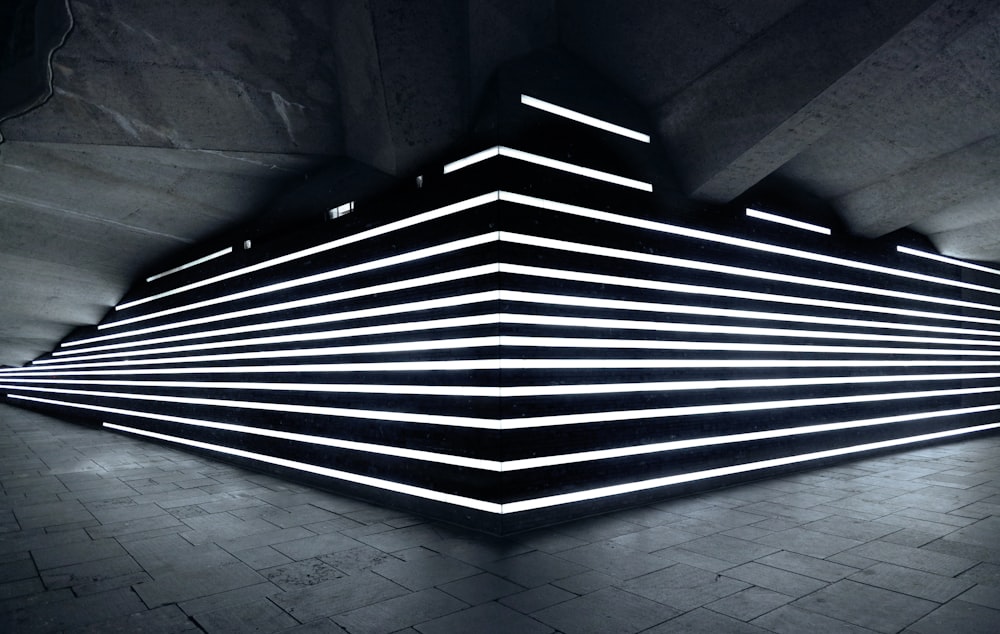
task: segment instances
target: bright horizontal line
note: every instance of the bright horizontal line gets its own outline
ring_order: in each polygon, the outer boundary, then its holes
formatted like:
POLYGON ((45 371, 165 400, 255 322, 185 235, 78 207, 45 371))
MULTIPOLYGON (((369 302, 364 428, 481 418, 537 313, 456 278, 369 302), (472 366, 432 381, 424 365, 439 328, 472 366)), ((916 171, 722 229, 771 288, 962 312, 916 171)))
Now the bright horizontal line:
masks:
POLYGON ((98 329, 112 328, 225 303, 331 280, 420 260, 436 256, 459 251, 494 242, 498 239, 495 231, 486 234, 475 236, 405 253, 324 272, 217 297, 99 325, 98 329))
MULTIPOLYGON (((502 263, 499 268, 505 273, 535 276, 564 281, 569 280, 602 285, 613 285, 675 293, 709 296, 826 308, 921 318, 1000 325, 1000 320, 935 312, 890 308, 869 304, 863 304, 731 289, 722 287, 703 286, 625 277, 502 263)), ((994 336, 997 331, 970 331, 940 327, 929 327, 929 329, 941 328, 940 332, 964 332, 994 336)))
POLYGON ((746 211, 747 216, 810 231, 827 235, 831 235, 831 229, 825 227, 788 218, 767 212, 761 211, 755 209, 747 208, 746 211))
POLYGON ((650 143, 651 139, 649 135, 587 115, 527 95, 521 94, 521 103, 574 121, 610 132, 645 143, 650 143))
POLYGON ((991 393, 1000 391, 1000 387, 980 387, 877 394, 814 398, 790 399, 773 401, 738 403, 725 403, 710 405, 681 406, 647 409, 608 411, 577 414, 566 414, 508 419, 503 420, 503 429, 524 429, 576 424, 584 424, 712 414, 720 414, 793 408, 860 403, 870 403, 894 400, 991 393))
POLYGON ((996 275, 1000 275, 1000 270, 952 258, 918 250, 903 246, 897 246, 897 251, 907 254, 925 258, 967 268, 996 275))
POLYGON ((498 514, 503 512, 502 505, 466 497, 352 473, 247 451, 128 427, 105 422, 104 427, 120 431, 249 459, 363 485, 454 505, 498 514))
POLYGON ((762 368, 772 369, 793 368, 954 367, 1000 367, 1000 361, 933 361, 914 359, 877 361, 855 360, 772 360, 716 359, 712 360, 670 359, 562 359, 558 358, 526 359, 485 359, 429 361, 237 366, 209 366, 174 368, 147 368, 107 369, 76 371, 80 368, 105 368, 126 365, 144 365, 191 362, 191 358, 140 360, 105 363, 71 364, 56 366, 57 372, 46 368, 21 368, 19 372, 5 372, 10 376, 57 376, 211 374, 382 372, 434 372, 449 371, 607 369, 675 369, 762 368))
MULTIPOLYGON (((757 311, 662 303, 607 299, 603 298, 501 290, 499 300, 554 305, 619 310, 722 317, 731 318, 872 328, 906 330, 1000 337, 1000 330, 985 330, 879 321, 853 319, 761 311, 757 311)), ((568 279, 563 271, 503 264, 501 268, 504 272, 557 278, 563 280, 568 279)), ((632 287, 639 279, 608 276, 600 276, 601 284, 607 283, 611 280, 625 280, 632 287)), ((717 297, 725 289, 714 289, 717 297)))
POLYGON ((502 513, 522 512, 577 502, 603 498, 679 484, 811 461, 944 438, 1000 428, 1000 422, 966 428, 943 431, 904 438, 870 443, 767 460, 657 478, 647 480, 597 488, 503 504, 502 513))
POLYGON ((21 384, 79 385, 106 387, 125 387, 183 389, 219 389, 332 393, 396 394, 440 396, 509 398, 589 394, 620 394, 629 393, 791 387, 833 385, 847 385, 908 382, 980 380, 1000 378, 1000 373, 953 373, 949 374, 812 377, 802 378, 682 380, 621 383, 602 383, 501 387, 497 386, 386 384, 245 382, 213 381, 153 381, 22 378, 11 377, 6 380, 21 384))
MULTIPOLYGON (((231 246, 221 250, 165 271, 146 278, 146 283, 151 282, 169 275, 195 266, 211 260, 229 254, 234 250, 231 246)), ((122 307, 127 307, 133 303, 121 304, 122 307)))
POLYGON ((314 255, 323 252, 440 218, 498 200, 498 192, 492 192, 475 197, 355 234, 282 256, 215 276, 116 307, 117 311, 127 306, 133 306, 243 275, 314 255))
POLYGON ((602 181, 648 192, 653 191, 653 186, 649 183, 586 167, 503 146, 497 146, 476 153, 464 158, 445 165, 443 169, 444 174, 451 173, 463 168, 492 158, 501 156, 518 160, 602 181))
POLYGON ((989 305, 865 286, 733 266, 631 251, 501 231, 501 241, 533 246, 645 263, 680 268, 801 285, 824 289, 834 289, 856 293, 873 295, 945 305, 979 309, 1000 312, 1000 306, 989 305))
POLYGON ((735 434, 712 437, 705 437, 607 449, 506 461, 502 463, 502 471, 510 471, 530 469, 657 453, 662 453, 685 449, 695 449, 725 444, 756 441, 872 426, 892 424, 932 418, 979 413, 1000 409, 1000 405, 981 406, 840 422, 735 434))
MULTIPOLYGON (((499 191, 500 200, 623 225, 648 230, 777 254, 855 269, 991 293, 1000 294, 1000 289, 973 284, 876 265, 785 247, 694 229, 632 217, 510 192, 499 191)), ((978 304, 972 307, 997 308, 978 304)))
POLYGON ((220 407, 339 417, 356 418, 368 420, 402 422, 497 430, 501 428, 500 421, 495 419, 455 416, 419 414, 403 412, 368 410, 346 408, 235 400, 136 394, 10 385, 0 385, 0 389, 114 398, 129 400, 137 400, 213 406, 220 407))
POLYGON ((601 328, 618 330, 643 330, 661 333, 687 333, 827 339, 866 341, 887 341, 911 343, 962 345, 996 347, 1000 346, 1000 340, 988 340, 872 334, 864 333, 775 328, 683 323, 636 320, 513 314, 503 313, 499 315, 501 323, 517 325, 541 325, 571 328, 601 328))
MULTIPOLYGON (((280 303, 155 326, 73 341, 61 345, 70 346, 135 336, 251 316, 260 315, 352 299, 456 281, 484 275, 494 274, 498 272, 497 264, 487 264, 469 268, 346 291, 284 302, 280 303)), ((52 354, 56 356, 62 354, 74 354, 76 351, 60 351, 52 354)))
POLYGON ((289 432, 224 423, 96 405, 81 404, 44 398, 11 395, 15 398, 36 402, 68 407, 137 417, 192 426, 233 432, 318 445, 353 451, 358 451, 383 455, 499 472, 501 468, 501 462, 411 449, 289 432))

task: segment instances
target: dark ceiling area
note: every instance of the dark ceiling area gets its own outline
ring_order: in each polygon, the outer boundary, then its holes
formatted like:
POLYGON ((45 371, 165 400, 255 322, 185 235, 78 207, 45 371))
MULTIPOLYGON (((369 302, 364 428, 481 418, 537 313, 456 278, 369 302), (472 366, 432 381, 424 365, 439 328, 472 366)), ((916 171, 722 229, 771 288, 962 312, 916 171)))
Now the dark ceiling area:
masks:
POLYGON ((495 69, 527 55, 569 55, 642 108, 663 160, 653 169, 704 214, 731 202, 808 199, 810 209, 780 208, 790 215, 828 214, 831 223, 869 239, 906 229, 926 236, 944 255, 1000 264, 1000 4, 994 0, 694 0, 172 0, 5 0, 0 20, 0 364, 21 365, 47 351, 78 325, 97 323, 137 278, 181 251, 261 217, 294 219, 394 185, 462 148, 495 69))

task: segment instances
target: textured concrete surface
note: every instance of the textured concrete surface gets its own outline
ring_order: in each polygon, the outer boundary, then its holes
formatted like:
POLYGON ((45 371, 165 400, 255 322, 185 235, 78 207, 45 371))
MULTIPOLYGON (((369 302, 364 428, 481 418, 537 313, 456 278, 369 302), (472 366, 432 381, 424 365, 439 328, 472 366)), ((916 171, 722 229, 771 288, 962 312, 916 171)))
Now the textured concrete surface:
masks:
POLYGON ((1000 618, 1000 436, 993 435, 864 459, 501 538, 482 535, 243 470, 211 459, 0 405, 0 629, 13 632, 419 632, 423 634, 482 632, 636 632, 855 633, 993 633, 1000 618))

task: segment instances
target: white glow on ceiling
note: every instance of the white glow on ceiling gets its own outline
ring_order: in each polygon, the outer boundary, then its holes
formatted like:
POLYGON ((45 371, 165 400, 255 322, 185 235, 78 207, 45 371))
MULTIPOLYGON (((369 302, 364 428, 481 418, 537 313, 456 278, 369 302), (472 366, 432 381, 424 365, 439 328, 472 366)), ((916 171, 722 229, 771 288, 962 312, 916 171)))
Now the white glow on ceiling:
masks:
POLYGON ((278 257, 189 284, 138 300, 117 306, 116 311, 225 280, 230 279, 351 244, 440 218, 498 200, 498 192, 491 192, 416 215, 378 227, 278 257))
POLYGON ((826 227, 784 217, 779 215, 750 208, 746 208, 746 214, 747 216, 772 222, 789 226, 809 231, 826 235, 831 235, 831 229, 826 227))
POLYGON ((522 94, 520 100, 522 104, 571 120, 645 143, 650 143, 651 139, 649 135, 587 115, 526 95, 522 94))
POLYGON ((226 248, 189 262, 146 278, 146 282, 151 282, 169 275, 195 266, 219 257, 232 253, 234 248, 228 247, 226 248))

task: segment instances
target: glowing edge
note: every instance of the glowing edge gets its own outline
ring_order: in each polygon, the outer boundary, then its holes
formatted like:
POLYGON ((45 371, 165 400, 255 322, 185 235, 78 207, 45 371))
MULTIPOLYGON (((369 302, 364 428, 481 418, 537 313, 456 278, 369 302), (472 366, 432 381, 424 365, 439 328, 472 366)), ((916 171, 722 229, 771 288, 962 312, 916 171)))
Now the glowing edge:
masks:
POLYGON ((502 505, 502 513, 515 513, 636 492, 673 485, 805 462, 915 443, 1000 428, 1000 422, 967 428, 938 432, 905 438, 865 444, 762 461, 652 479, 552 496, 521 501, 502 505))
POLYGON ((767 212, 757 210, 747 207, 746 212, 747 216, 772 222, 827 235, 831 235, 831 229, 822 226, 791 219, 767 212))
POLYGON ((502 156, 598 180, 648 192, 653 192, 653 186, 649 183, 574 164, 503 146, 495 146, 456 161, 446 164, 443 168, 443 174, 448 174, 473 164, 481 162, 495 157, 502 156))
POLYGON ((650 143, 651 139, 649 135, 587 115, 526 95, 522 94, 519 100, 522 104, 587 125, 645 143, 650 143))
POLYGON ((169 275, 203 263, 222 256, 232 253, 233 249, 231 246, 221 250, 168 270, 146 278, 146 283, 151 282, 169 275))
POLYGON ((925 258, 971 269, 996 275, 1000 275, 1000 270, 995 269, 951 258, 902 246, 897 246, 897 251, 906 254, 925 258))
POLYGON ((412 496, 497 514, 503 514, 503 505, 436 491, 414 486, 304 463, 226 447, 128 427, 105 422, 103 426, 110 429, 230 455, 305 472, 412 496))
POLYGON ((426 212, 352 235, 268 260, 173 289, 169 291, 116 306, 115 311, 217 282, 243 275, 350 244, 453 214, 498 200, 499 192, 491 192, 426 212))

